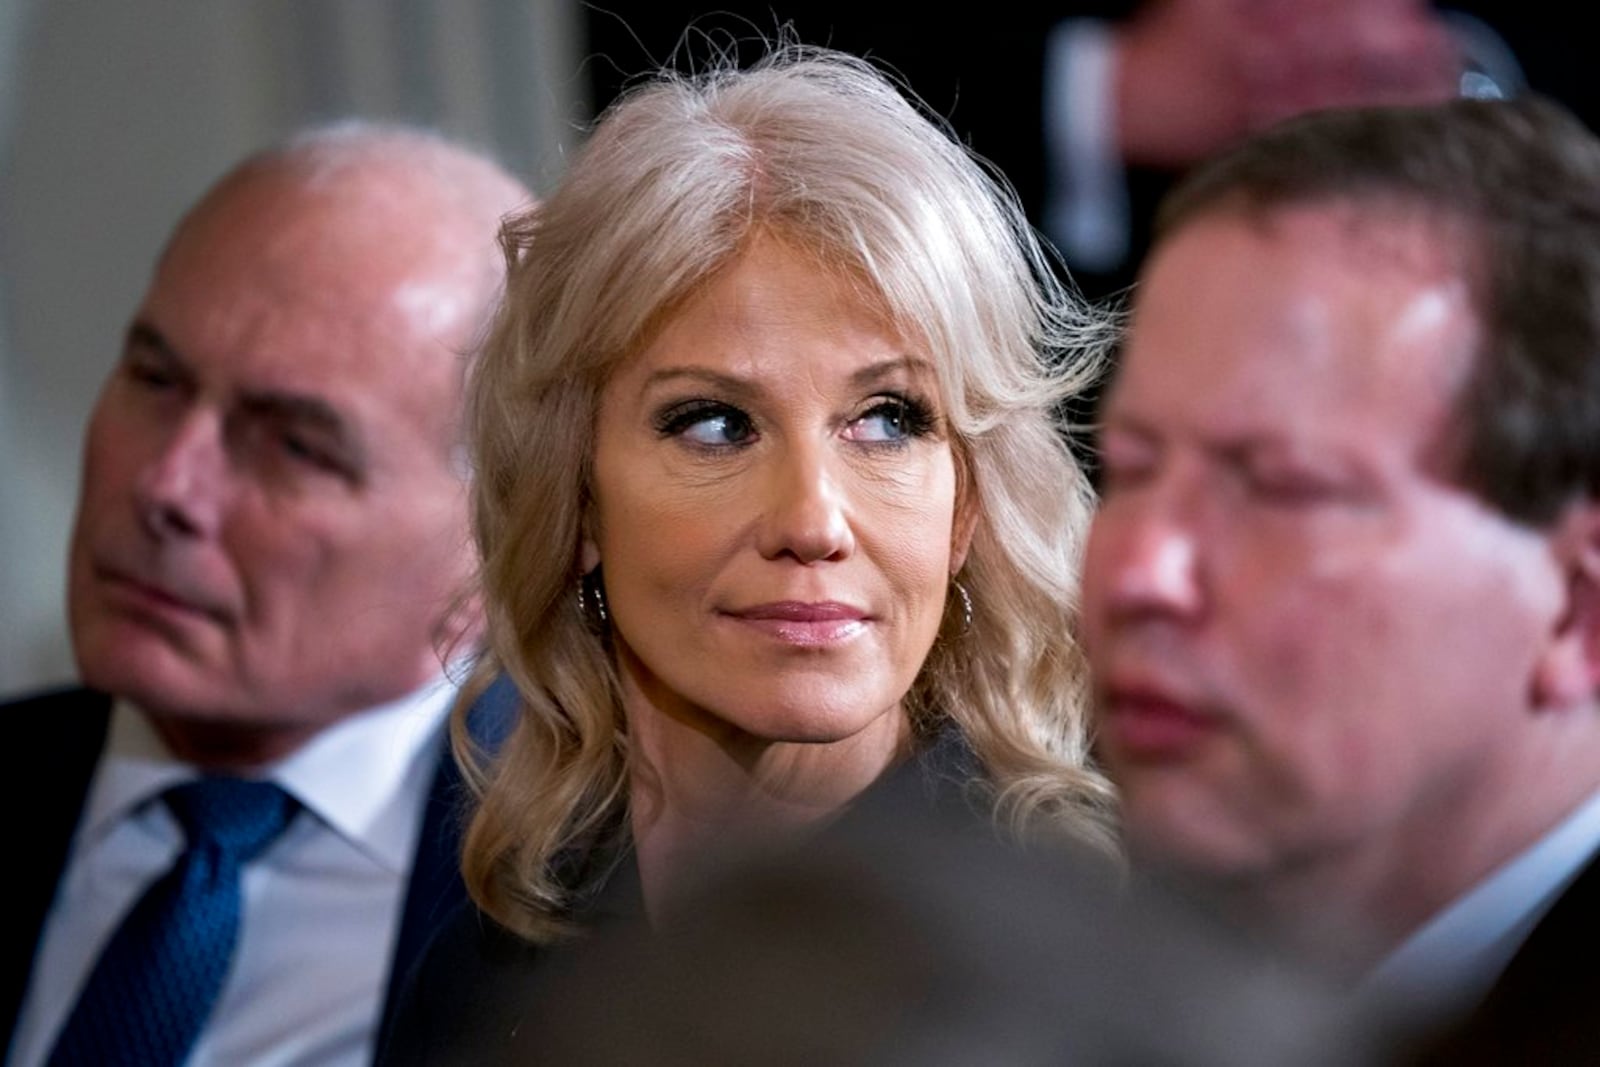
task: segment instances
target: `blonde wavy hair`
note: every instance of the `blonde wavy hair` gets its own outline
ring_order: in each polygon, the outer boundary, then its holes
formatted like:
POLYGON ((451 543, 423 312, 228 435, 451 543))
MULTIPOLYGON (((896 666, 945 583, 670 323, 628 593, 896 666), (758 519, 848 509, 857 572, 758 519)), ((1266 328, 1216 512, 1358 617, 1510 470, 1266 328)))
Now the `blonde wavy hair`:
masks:
POLYGON ((849 273, 889 311, 898 330, 924 343, 937 371, 963 493, 975 494, 980 517, 960 580, 972 598, 970 628, 953 606, 905 704, 918 731, 956 725, 982 764, 998 819, 1009 831, 1059 833, 1114 849, 1110 788, 1090 760, 1086 666, 1076 636, 1080 555, 1095 500, 1057 414, 1098 375, 1111 325, 1061 285, 1010 189, 869 63, 837 52, 782 44, 746 70, 724 64, 692 76, 665 74, 632 90, 605 112, 552 197, 506 223, 507 296, 471 375, 469 403, 475 478, 472 509, 490 637, 472 693, 503 669, 521 695, 516 727, 493 755, 474 745, 465 727, 465 700, 453 721, 457 752, 480 798, 464 846, 464 871, 474 900, 500 923, 537 942, 561 936, 576 892, 556 871, 560 854, 618 822, 626 806, 629 742, 608 642, 587 623, 578 601, 580 537, 589 491, 597 396, 614 368, 646 344, 658 324, 760 233, 775 234, 849 273))

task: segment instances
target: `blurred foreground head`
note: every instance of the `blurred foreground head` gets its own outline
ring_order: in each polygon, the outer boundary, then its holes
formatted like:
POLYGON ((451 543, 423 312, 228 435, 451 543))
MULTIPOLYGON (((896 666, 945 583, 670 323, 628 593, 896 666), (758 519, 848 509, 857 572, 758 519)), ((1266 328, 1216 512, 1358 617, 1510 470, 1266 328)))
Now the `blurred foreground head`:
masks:
POLYGON ((1323 987, 1246 949, 1169 897, 1123 887, 1094 856, 1071 850, 1018 851, 973 828, 904 809, 881 807, 847 816, 833 831, 798 850, 747 858, 709 878, 652 932, 630 927, 606 932, 542 989, 518 1039, 529 1053, 571 1064, 651 1063, 671 1067, 718 1063, 915 1067, 1165 1064, 1174 1067, 1244 1067, 1286 1064, 1325 1067, 1377 1064, 1374 1034, 1346 1023, 1323 987))
POLYGON ((1600 783, 1600 506, 1600 141, 1555 105, 1527 99, 1321 113, 1286 123, 1199 170, 1166 203, 1104 420, 1105 499, 1092 535, 1086 579, 1087 636, 1099 688, 1100 748, 1125 797, 1127 831, 1142 855, 1235 893, 1318 955, 1362 967, 1559 822, 1600 783))

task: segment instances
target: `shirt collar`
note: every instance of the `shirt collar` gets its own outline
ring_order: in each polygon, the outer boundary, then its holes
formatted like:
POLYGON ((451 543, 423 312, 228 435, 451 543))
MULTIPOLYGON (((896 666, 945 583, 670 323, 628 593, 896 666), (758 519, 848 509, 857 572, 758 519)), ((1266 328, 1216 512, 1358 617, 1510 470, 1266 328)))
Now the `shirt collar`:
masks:
MULTIPOLYGON (((262 770, 260 777, 277 782, 332 831, 385 867, 402 873, 409 864, 415 844, 417 806, 405 799, 420 801, 431 784, 445 720, 458 692, 453 670, 397 700, 349 716, 323 730, 285 759, 262 770)), ((196 777, 200 769, 172 758, 147 718, 130 703, 119 698, 113 707, 107 745, 87 799, 83 831, 92 840, 104 836, 112 827, 174 784, 196 777)))
POLYGON ((1486 994, 1532 929, 1600 847, 1600 791, 1595 792, 1545 835, 1432 918, 1380 964, 1362 984, 1361 996, 1398 1005, 1417 1018, 1440 1017, 1466 1008, 1486 994))

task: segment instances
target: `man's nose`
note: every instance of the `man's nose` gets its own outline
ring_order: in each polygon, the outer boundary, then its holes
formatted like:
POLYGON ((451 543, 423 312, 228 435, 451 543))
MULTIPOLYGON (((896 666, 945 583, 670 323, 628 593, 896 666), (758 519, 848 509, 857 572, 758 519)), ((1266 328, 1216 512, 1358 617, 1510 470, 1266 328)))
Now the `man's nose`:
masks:
POLYGON ((845 488, 831 467, 825 446, 803 445, 782 450, 772 461, 765 487, 759 549, 767 559, 787 555, 805 564, 848 557, 855 545, 845 488))
POLYGON ((142 525, 155 537, 206 537, 215 533, 221 521, 227 475, 227 459, 221 421, 212 413, 195 410, 170 429, 158 452, 141 468, 135 483, 135 499, 142 525))
POLYGON ((1116 619, 1158 615, 1173 618, 1193 618, 1204 609, 1205 590, 1201 533, 1194 516, 1170 493, 1143 490, 1136 498, 1122 499, 1113 496, 1104 501, 1092 532, 1088 559, 1089 579, 1097 588, 1103 611, 1116 619))

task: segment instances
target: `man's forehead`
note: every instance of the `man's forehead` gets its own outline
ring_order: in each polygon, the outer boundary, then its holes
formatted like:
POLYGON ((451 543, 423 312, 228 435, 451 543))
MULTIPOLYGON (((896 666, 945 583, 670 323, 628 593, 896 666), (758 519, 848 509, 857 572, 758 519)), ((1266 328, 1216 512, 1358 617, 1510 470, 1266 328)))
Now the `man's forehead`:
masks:
POLYGON ((1330 206, 1281 213, 1267 220, 1224 214, 1194 221, 1158 248, 1140 288, 1121 366, 1108 406, 1112 412, 1151 405, 1169 408, 1167 416, 1188 412, 1208 420, 1294 421, 1377 412, 1387 406, 1431 408, 1453 396, 1468 368, 1479 330, 1469 287, 1453 250, 1433 244, 1432 226, 1400 222, 1386 229, 1352 217, 1347 207, 1330 206))
POLYGON ((436 319, 454 313, 456 297, 448 291, 436 293, 427 287, 396 287, 378 298, 343 287, 283 286, 269 277, 194 270, 186 278, 163 274, 154 280, 136 318, 156 330, 175 353, 200 368, 272 388, 319 383, 328 388, 375 389, 382 392, 423 382, 432 391, 458 374, 464 353, 436 327, 436 319))
POLYGON ((372 379, 441 379, 449 374, 476 323, 480 286, 462 249, 447 241, 398 234, 390 241, 383 224, 394 205, 376 196, 365 220, 331 212, 329 204, 284 182, 259 181, 228 194, 180 229, 156 268, 146 302, 146 313, 159 320, 172 342, 198 347, 185 333, 201 334, 220 348, 255 348, 266 363, 289 363, 295 373, 361 374, 372 379))

